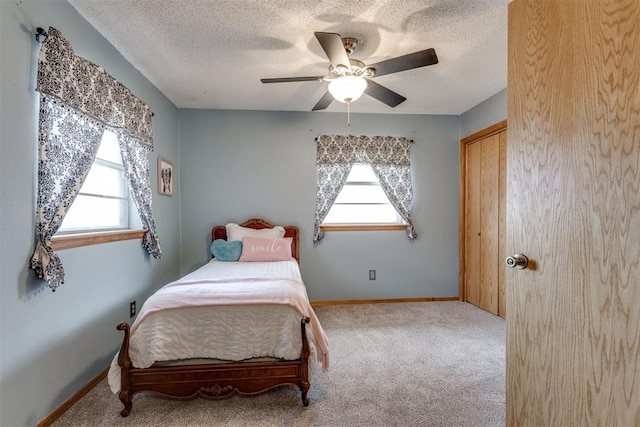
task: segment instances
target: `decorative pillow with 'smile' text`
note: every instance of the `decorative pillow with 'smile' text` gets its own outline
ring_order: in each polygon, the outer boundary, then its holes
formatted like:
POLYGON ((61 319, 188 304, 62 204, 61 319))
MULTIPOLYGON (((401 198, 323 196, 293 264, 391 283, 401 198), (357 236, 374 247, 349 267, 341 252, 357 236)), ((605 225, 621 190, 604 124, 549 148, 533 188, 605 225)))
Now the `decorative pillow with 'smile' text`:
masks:
POLYGON ((292 259, 291 250, 292 238, 268 238, 242 237, 242 253, 239 260, 241 262, 258 262, 287 261, 292 259))

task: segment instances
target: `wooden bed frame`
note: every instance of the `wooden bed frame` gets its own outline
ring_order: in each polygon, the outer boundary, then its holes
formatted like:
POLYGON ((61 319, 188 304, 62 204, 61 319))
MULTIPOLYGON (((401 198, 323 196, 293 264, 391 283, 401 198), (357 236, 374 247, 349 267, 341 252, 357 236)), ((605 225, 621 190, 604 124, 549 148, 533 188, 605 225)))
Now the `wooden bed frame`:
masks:
MULTIPOLYGON (((309 402, 307 394, 310 387, 309 378, 309 360, 310 350, 306 332, 306 324, 310 322, 308 317, 303 317, 301 321, 302 344, 300 358, 295 360, 254 361, 167 366, 155 364, 148 368, 133 368, 129 355, 130 326, 126 323, 119 324, 116 329, 124 331, 124 338, 119 354, 118 363, 121 369, 121 390, 118 397, 125 407, 120 413, 124 418, 131 413, 133 395, 142 392, 152 392, 176 398, 186 398, 198 395, 209 397, 223 397, 237 392, 241 394, 257 394, 273 388, 285 385, 292 385, 300 388, 303 406, 308 406, 309 402)), ((292 237, 292 254, 299 263, 299 229, 294 226, 285 226, 285 237, 292 237)), ((252 218, 239 225, 256 229, 273 228, 273 225, 260 218, 252 218)), ((226 238, 226 226, 216 226, 211 231, 212 239, 226 238)))

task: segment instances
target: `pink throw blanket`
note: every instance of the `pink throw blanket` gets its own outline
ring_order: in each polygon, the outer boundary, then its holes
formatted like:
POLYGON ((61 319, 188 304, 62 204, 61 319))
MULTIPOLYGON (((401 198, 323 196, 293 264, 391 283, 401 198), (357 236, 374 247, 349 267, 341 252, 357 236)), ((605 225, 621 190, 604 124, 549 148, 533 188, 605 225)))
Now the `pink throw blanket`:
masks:
POLYGON ((195 307, 221 305, 284 305, 291 307, 303 316, 309 317, 310 325, 317 351, 317 356, 322 365, 323 372, 329 369, 329 355, 327 338, 312 307, 309 303, 304 284, 298 281, 289 279, 255 278, 248 279, 230 279, 180 280, 166 285, 160 289, 146 301, 131 329, 132 334, 146 318, 159 311, 189 307, 195 307))

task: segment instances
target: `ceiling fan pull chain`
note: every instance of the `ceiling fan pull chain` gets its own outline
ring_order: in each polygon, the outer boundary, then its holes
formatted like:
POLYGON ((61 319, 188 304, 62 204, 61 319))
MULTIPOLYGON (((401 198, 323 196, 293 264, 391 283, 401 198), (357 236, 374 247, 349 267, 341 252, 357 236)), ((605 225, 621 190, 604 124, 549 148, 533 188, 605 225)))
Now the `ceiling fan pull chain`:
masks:
POLYGON ((347 134, 350 135, 350 101, 348 101, 346 102, 347 106, 347 134))

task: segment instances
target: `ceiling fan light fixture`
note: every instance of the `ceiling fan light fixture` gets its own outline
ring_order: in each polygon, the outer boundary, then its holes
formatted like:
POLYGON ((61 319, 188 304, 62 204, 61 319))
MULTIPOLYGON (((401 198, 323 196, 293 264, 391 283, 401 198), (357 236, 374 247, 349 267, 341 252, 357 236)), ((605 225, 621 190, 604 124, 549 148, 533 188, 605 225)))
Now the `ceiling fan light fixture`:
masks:
POLYGON ((364 78, 359 76, 342 76, 335 79, 331 80, 328 86, 328 89, 332 96, 338 101, 343 103, 352 102, 360 98, 366 89, 368 84, 364 78))

